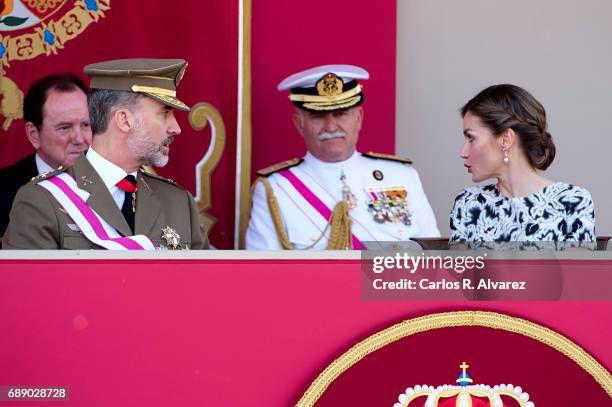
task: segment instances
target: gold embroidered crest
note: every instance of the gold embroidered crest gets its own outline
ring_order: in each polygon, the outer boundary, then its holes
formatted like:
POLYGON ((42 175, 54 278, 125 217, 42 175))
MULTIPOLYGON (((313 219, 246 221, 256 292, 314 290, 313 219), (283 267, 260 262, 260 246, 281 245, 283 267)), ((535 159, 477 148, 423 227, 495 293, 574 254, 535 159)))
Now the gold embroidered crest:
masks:
POLYGON ((36 9, 40 13, 45 13, 58 7, 63 1, 61 0, 24 0, 30 8, 36 9))
POLYGON ((325 75, 317 82, 316 87, 319 95, 321 96, 332 97, 341 94, 343 90, 343 81, 334 74, 333 73, 329 73, 325 75))
POLYGON ((66 46, 66 43, 80 35, 87 27, 105 17, 105 12, 110 9, 110 0, 0 0, 0 98, 1 102, 0 109, 0 125, 4 131, 8 131, 13 121, 23 117, 23 93, 15 83, 7 77, 7 71, 13 61, 20 61, 31 60, 39 56, 49 56, 57 53, 66 46))

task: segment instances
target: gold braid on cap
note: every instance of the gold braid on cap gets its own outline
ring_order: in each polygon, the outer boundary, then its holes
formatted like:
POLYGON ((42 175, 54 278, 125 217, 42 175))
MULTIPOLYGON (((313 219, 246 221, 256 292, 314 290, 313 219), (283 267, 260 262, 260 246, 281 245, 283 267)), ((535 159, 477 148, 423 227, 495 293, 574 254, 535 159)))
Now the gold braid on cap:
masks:
POLYGON ((321 103, 341 101, 348 98, 352 97, 358 94, 362 91, 362 87, 359 83, 358 85, 351 89, 345 92, 331 96, 310 95, 304 94, 289 94, 289 100, 297 102, 317 102, 321 103))
POLYGON ((304 103, 302 106, 308 109, 319 111, 325 111, 342 109, 352 107, 360 101, 361 97, 360 95, 351 98, 341 103, 334 103, 336 104, 328 103, 304 103))
POLYGON ((136 85, 132 85, 130 89, 134 92, 143 93, 149 93, 162 96, 167 96, 176 97, 176 91, 157 87, 153 87, 136 85))

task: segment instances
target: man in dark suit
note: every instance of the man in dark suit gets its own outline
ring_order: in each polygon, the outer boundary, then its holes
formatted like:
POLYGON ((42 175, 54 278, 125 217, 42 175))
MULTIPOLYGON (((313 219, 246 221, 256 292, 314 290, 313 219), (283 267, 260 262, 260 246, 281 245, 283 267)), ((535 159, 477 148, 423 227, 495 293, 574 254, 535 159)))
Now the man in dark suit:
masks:
POLYGON ((46 76, 35 82, 29 89, 24 101, 24 114, 26 137, 37 151, 8 167, 0 169, 0 188, 2 192, 0 199, 0 237, 4 234, 9 221, 9 214, 16 194, 19 188, 27 183, 36 175, 54 170, 61 165, 70 166, 88 148, 92 141, 92 136, 87 105, 87 97, 88 89, 82 80, 75 75, 66 73, 46 76))

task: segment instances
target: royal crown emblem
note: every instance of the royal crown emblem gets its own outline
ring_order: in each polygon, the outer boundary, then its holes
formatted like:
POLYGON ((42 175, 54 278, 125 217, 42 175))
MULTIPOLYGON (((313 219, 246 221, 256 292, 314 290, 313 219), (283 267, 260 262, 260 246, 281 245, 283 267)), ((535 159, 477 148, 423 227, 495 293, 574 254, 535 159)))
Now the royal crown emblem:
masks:
POLYGON ((110 0, 0 0, 0 113, 4 118, 0 124, 6 132, 14 120, 22 118, 23 114, 23 93, 15 83, 6 76, 6 69, 11 66, 11 62, 30 60, 42 55, 47 56, 58 53, 70 41, 82 33, 92 24, 97 22, 105 16, 104 12, 110 9, 110 0))
POLYGON ((405 392, 399 395, 398 402, 392 407, 432 407, 436 406, 469 407, 535 407, 534 403, 529 400, 529 396, 521 387, 510 384, 504 384, 492 386, 481 384, 475 384, 467 370, 469 366, 465 361, 460 365, 461 371, 455 385, 443 385, 435 387, 426 385, 419 385, 407 388, 405 392))

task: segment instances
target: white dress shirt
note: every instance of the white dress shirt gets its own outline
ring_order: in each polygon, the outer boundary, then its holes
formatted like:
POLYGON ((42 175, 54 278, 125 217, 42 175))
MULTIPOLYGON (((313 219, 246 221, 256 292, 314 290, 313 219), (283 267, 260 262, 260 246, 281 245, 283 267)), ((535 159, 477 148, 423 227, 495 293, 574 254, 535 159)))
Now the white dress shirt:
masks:
MULTIPOLYGON (((91 146, 86 153, 86 158, 94 168, 108 189, 119 208, 121 208, 125 199, 125 192, 115 185, 129 174, 128 173, 96 152, 91 146)), ((137 172, 133 172, 130 174, 137 178, 137 172)))
POLYGON ((56 169, 54 168, 53 168, 49 165, 40 157, 38 153, 36 153, 35 156, 35 160, 38 172, 38 174, 41 174, 53 171, 56 169))

